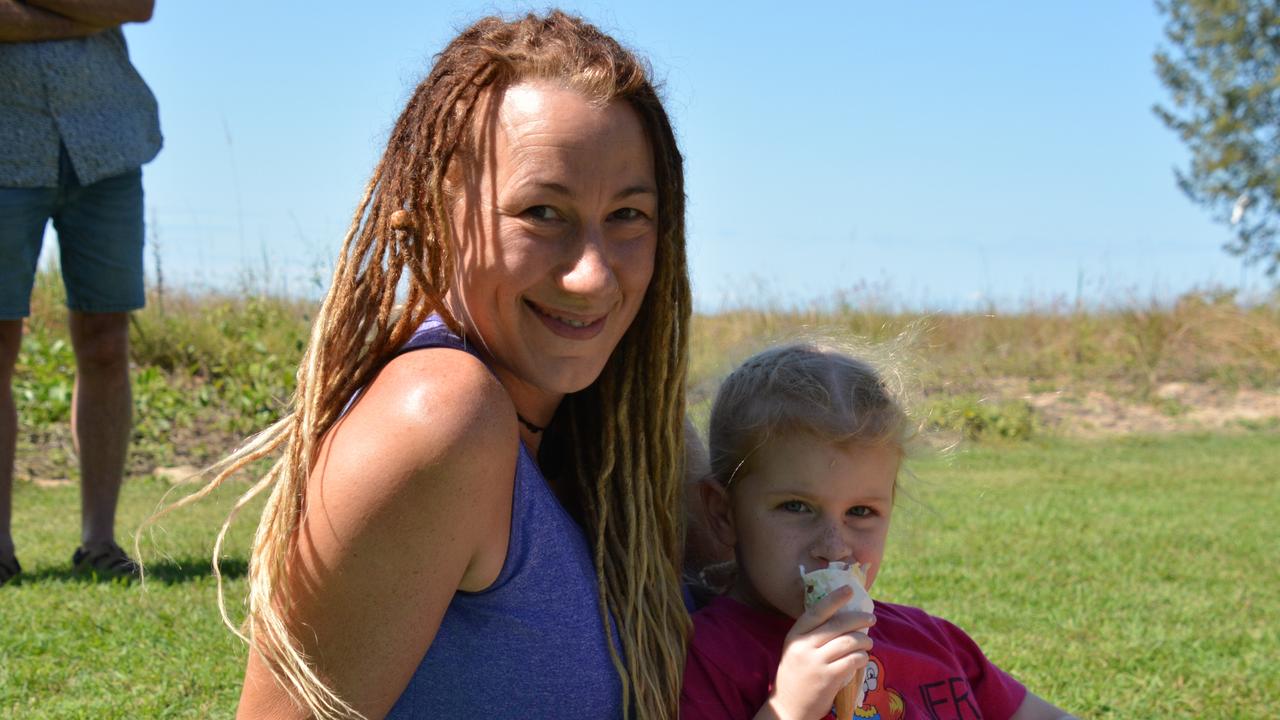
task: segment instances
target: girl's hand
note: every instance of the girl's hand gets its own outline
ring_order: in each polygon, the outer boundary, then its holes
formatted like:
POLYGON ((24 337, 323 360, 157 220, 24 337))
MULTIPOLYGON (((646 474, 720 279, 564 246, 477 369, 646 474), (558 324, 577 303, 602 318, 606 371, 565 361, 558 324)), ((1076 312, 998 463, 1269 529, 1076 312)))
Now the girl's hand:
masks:
POLYGON ((837 611, 852 597, 852 589, 842 587, 821 600, 801 615, 787 635, 773 690, 762 715, 788 720, 814 720, 825 717, 831 709, 837 692, 852 681, 856 672, 867 665, 872 642, 865 631, 874 621, 874 616, 867 613, 837 611))

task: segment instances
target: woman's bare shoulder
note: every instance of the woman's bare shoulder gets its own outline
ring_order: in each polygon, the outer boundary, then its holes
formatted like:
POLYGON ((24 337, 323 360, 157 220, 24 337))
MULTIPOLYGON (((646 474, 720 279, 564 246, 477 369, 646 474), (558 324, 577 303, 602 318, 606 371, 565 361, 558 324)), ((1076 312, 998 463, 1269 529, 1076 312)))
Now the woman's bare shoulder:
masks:
POLYGON ((387 364, 355 401, 344 418, 331 430, 330 435, 336 444, 345 445, 343 434, 359 435, 362 447, 408 453, 407 461, 416 466, 466 464, 475 450, 484 450, 483 460, 492 461, 494 444, 506 444, 514 451, 518 437, 515 410, 507 394, 495 377, 480 360, 465 352, 444 348, 431 348, 402 354, 387 364))
MULTIPOLYGON (((342 521, 324 524, 341 532, 358 533, 372 520, 401 526, 401 538, 405 543, 439 542, 441 534, 448 534, 449 545, 433 545, 439 552, 464 554, 470 559, 458 587, 471 590, 496 576, 505 553, 512 489, 519 441, 514 407, 500 383, 478 359, 461 351, 437 348, 406 353, 394 359, 380 372, 325 438, 308 484, 310 510, 322 511, 342 521)), ((339 548, 349 543, 335 536, 339 548)), ((387 542, 396 538, 373 533, 387 542)))
MULTIPOLYGON (((295 594, 291 623, 312 629, 303 645, 340 695, 371 716, 386 714, 431 642, 456 591, 487 588, 501 571, 507 546, 518 437, 514 408, 502 387, 478 360, 458 351, 432 349, 406 353, 389 363, 325 436, 305 489, 305 510, 290 563, 291 585, 295 594)), ((241 708, 245 713, 283 701, 283 689, 250 662, 241 708)))

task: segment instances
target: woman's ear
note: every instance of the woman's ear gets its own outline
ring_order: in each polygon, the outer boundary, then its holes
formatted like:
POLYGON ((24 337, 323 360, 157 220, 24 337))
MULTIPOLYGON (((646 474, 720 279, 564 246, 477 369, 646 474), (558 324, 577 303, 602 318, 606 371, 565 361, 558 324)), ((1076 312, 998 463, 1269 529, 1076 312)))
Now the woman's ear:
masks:
POLYGON ((727 549, 732 557, 732 550, 736 545, 736 531, 732 516, 730 500, 726 489, 713 479, 709 477, 700 481, 699 490, 710 529, 717 541, 727 549))

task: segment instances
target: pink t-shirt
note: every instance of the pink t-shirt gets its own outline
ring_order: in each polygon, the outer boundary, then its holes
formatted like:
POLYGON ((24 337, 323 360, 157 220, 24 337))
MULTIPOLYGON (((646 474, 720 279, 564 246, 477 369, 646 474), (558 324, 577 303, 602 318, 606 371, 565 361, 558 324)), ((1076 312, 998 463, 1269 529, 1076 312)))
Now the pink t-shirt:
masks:
MULTIPOLYGON (((875 608, 876 623, 868 633, 874 643, 865 683, 866 697, 863 706, 855 711, 855 718, 891 720, 969 720, 981 718, 1007 720, 1021 704, 1027 692, 1019 682, 990 662, 971 638, 952 623, 915 608, 876 601, 875 608)), ((694 615, 694 632, 690 645, 681 699, 681 720, 749 720, 763 706, 772 690, 786 635, 795 621, 783 615, 757 610, 722 596, 694 615)))

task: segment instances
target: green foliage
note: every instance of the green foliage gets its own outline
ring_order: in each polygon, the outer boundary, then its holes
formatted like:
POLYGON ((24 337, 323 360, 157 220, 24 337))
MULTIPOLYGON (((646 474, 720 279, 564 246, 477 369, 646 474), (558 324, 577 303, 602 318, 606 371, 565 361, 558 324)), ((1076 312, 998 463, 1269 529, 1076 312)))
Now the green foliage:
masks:
POLYGON ((75 367, 75 362, 69 340, 41 332, 27 333, 18 356, 13 383, 14 400, 21 409, 24 420, 37 425, 65 422, 70 416, 75 367))
POLYGON ((1153 110, 1193 153, 1188 170, 1176 172, 1179 186, 1193 201, 1212 210, 1217 218, 1234 226, 1235 240, 1226 249, 1265 266, 1270 276, 1280 269, 1280 134, 1280 5, 1275 0, 1167 0, 1156 3, 1167 19, 1165 34, 1172 47, 1155 54, 1156 72, 1172 96, 1173 110, 1159 105, 1153 110))
MULTIPOLYGON (((309 328, 306 312, 300 303, 268 297, 253 297, 243 300, 214 297, 197 300, 169 299, 166 310, 148 308, 136 314, 131 341, 134 362, 144 369, 134 381, 144 385, 148 379, 165 376, 167 388, 182 391, 182 399, 175 398, 162 387, 154 387, 154 406, 163 416, 172 418, 186 409, 197 411, 217 405, 224 429, 245 436, 278 420, 293 391, 297 370, 309 328), (177 378, 191 378, 192 383, 173 383, 177 378)), ((147 405, 138 402, 140 415, 147 405)))
POLYGON ((1161 413, 1169 417, 1177 417, 1185 414, 1191 410, 1192 408, 1175 398, 1161 398, 1156 401, 1155 406, 1161 413))
MULTIPOLYGON (((129 475, 147 474, 158 466, 187 465, 204 466, 220 458, 246 436, 273 423, 286 410, 309 329, 308 303, 271 297, 233 298, 214 295, 188 296, 171 294, 163 304, 156 302, 133 314, 130 337, 134 422, 128 469, 129 475)), ((65 478, 76 475, 69 426, 75 365, 65 321, 60 279, 53 267, 38 273, 31 310, 19 355, 13 385, 22 428, 17 459, 18 477, 65 478)))
POLYGON ((989 402, 975 395, 966 394, 932 399, 925 409, 925 422, 929 429, 959 432, 965 439, 974 440, 998 438, 1006 440, 1028 440, 1036 434, 1036 420, 1033 408, 1024 401, 1009 401, 989 402))

